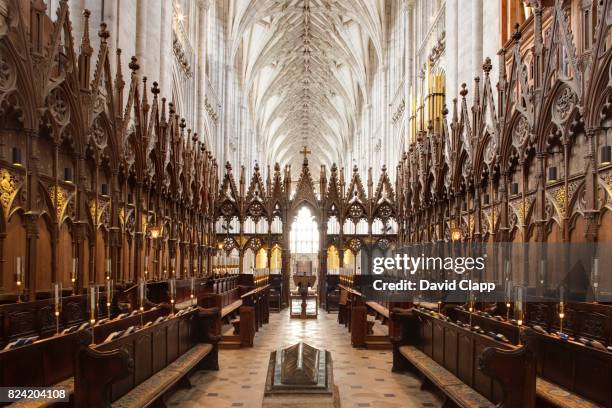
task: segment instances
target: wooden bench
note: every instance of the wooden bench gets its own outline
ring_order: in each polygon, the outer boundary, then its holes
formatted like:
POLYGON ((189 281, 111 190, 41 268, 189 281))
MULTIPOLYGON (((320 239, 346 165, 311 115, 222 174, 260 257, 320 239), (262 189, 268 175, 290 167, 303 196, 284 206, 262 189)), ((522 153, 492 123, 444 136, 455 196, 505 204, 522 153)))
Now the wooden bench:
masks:
POLYGON ((495 408, 494 404, 465 384, 461 380, 432 359, 416 347, 407 345, 399 347, 399 352, 422 374, 438 389, 440 390, 458 406, 464 407, 495 408))
MULTIPOLYGON (((5 345, 18 338, 29 336, 39 336, 40 339, 54 335, 56 331, 56 322, 54 314, 54 307, 52 299, 44 299, 35 301, 0 305, 0 348, 4 348, 5 345)), ((84 294, 83 295, 67 296, 62 299, 62 308, 59 321, 60 331, 68 327, 88 321, 87 308, 87 298, 84 294)), ((107 310, 105 306, 103 310, 107 310)))
POLYGON ((269 301, 269 308, 271 311, 278 312, 282 309, 282 296, 283 292, 282 281, 282 274, 270 274, 269 277, 269 283, 270 287, 269 296, 268 303, 269 301))
POLYGON ((612 406, 612 353, 607 351, 595 349, 573 341, 565 341, 554 336, 536 332, 531 329, 527 329, 530 334, 529 344, 535 350, 538 368, 537 393, 538 400, 548 405, 560 407, 587 407, 612 406))
POLYGON ((200 343, 195 345, 162 370, 153 375, 116 401, 110 405, 114 408, 124 408, 145 407, 150 405, 159 399, 175 385, 181 380, 208 355, 212 352, 213 345, 200 343))
POLYGON ((376 319, 374 316, 368 315, 367 318, 367 334, 373 334, 373 328, 375 324, 376 319))
MULTIPOLYGON (((526 326, 522 331, 529 334, 529 341, 537 362, 537 370, 536 393, 539 404, 548 406, 565 407, 578 407, 612 406, 612 398, 608 390, 612 389, 612 377, 598 373, 612 373, 612 353, 586 346, 579 342, 562 340, 555 336, 538 332, 526 326)), ((474 312, 472 316, 472 324, 481 328, 486 332, 500 333, 506 336, 512 344, 518 344, 518 327, 508 322, 474 312)), ((464 310, 454 308, 450 310, 453 320, 460 320, 466 323, 469 319, 469 314, 464 310)), ((605 337, 591 335, 588 331, 577 334, 587 338, 605 342, 605 337)), ((554 330, 554 324, 546 322, 534 316, 537 323, 545 324, 546 328, 554 330)), ((541 304, 535 303, 527 305, 533 310, 541 304)), ((549 305, 543 304, 544 310, 548 313, 549 305)), ((579 310, 588 309, 581 305, 579 310)), ((575 323, 572 330, 577 330, 575 323)), ((599 313, 605 317, 606 313, 599 313)))
POLYGON ((239 308, 238 327, 239 325, 238 333, 240 336, 240 347, 253 347, 255 334, 263 324, 268 323, 269 319, 269 300, 268 302, 269 284, 262 287, 256 288, 241 295, 242 306, 239 308))
MULTIPOLYGON (((91 327, 87 329, 45 338, 28 345, 0 352, 0 386, 25 387, 59 387, 65 389, 70 397, 74 390, 74 371, 76 351, 82 346, 91 344, 91 327)), ((142 317, 138 314, 122 318, 116 318, 94 327, 94 337, 96 342, 102 342, 112 331, 124 330, 131 326, 140 324, 142 317)), ((151 321, 162 315, 167 314, 169 309, 161 307, 143 312, 142 321, 151 321)), ((25 402, 18 402, 10 405, 16 407, 42 407, 52 405, 49 400, 36 400, 25 402)))
POLYGON ((237 317, 231 321, 232 326, 233 324, 234 329, 234 333, 235 335, 239 335, 240 333, 240 316, 237 317))
POLYGON ((237 299, 230 304, 226 306, 221 309, 221 318, 225 318, 228 316, 230 316, 239 310, 240 307, 242 306, 243 302, 241 299, 237 299))
POLYGON ((176 386, 189 384, 188 375, 194 368, 218 370, 218 337, 210 335, 210 328, 219 316, 218 309, 208 310, 197 308, 179 316, 173 316, 164 321, 147 327, 115 340, 93 347, 83 347, 78 351, 75 378, 75 407, 99 408, 111 406, 116 407, 147 407, 158 401, 162 401, 165 394, 176 386))
POLYGON ((536 401, 535 393, 536 371, 535 356, 532 349, 526 346, 517 348, 436 317, 435 313, 416 310, 394 309, 390 317, 400 329, 400 335, 392 338, 393 348, 393 371, 416 370, 423 378, 422 388, 433 387, 446 397, 445 406, 476 407, 492 407, 496 406, 534 408, 536 401))
POLYGON ((254 308, 255 316, 255 330, 258 331, 258 329, 269 322, 269 299, 270 285, 263 285, 265 286, 258 287, 241 295, 241 299, 244 306, 251 306, 254 308))
POLYGON ((379 303, 374 301, 365 301, 366 305, 375 315, 378 318, 384 323, 388 322, 389 316, 389 309, 379 303))
MULTIPOLYGON (((64 389, 70 398, 74 391, 74 376, 75 350, 91 342, 91 335, 89 331, 83 330, 68 334, 47 338, 25 346, 0 352, 0 384, 4 387, 56 387, 64 389)), ((20 401, 13 403, 9 407, 26 407, 30 408, 39 407, 45 407, 53 405, 52 401, 47 399, 20 401)))
POLYGON ((332 311, 337 311, 340 298, 340 291, 338 287, 340 275, 326 275, 325 296, 325 308, 328 313, 332 311))

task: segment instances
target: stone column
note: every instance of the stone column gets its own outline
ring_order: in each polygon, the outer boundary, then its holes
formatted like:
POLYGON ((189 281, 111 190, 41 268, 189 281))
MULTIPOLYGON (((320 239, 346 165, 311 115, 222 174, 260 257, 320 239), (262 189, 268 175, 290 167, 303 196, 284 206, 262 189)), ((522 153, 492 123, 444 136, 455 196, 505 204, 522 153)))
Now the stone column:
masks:
POLYGON ((161 89, 161 95, 170 98, 171 96, 172 64, 173 57, 172 52, 172 2, 168 1, 161 1, 161 24, 159 28, 160 32, 160 76, 158 81, 161 89))
POLYGON ((409 113, 410 87, 414 80, 414 62, 413 58, 414 48, 413 44, 414 38, 414 26, 413 22, 414 4, 412 1, 406 1, 404 10, 405 14, 406 29, 404 38, 405 46, 405 60, 404 85, 405 83, 404 96, 406 109, 409 113))
POLYGON ((458 32, 458 0, 449 0, 446 4, 446 13, 445 17, 446 21, 446 75, 447 82, 446 95, 449 100, 457 97, 459 80, 458 79, 458 41, 459 37, 458 32))
MULTIPOLYGON (((83 21, 82 14, 85 8, 84 0, 73 0, 68 3, 69 7, 70 17, 72 28, 72 34, 75 41, 77 45, 82 36, 83 30, 83 21)), ((55 10, 52 11, 53 18, 55 15, 55 10)))
POLYGON ((483 0, 473 0, 472 19, 472 55, 473 75, 478 76, 482 68, 483 54, 483 0))
POLYGON ((322 217, 320 227, 319 258, 319 300, 320 304, 326 303, 326 299, 325 295, 326 291, 327 259, 327 221, 323 215, 322 217))
POLYGON ((197 96, 196 106, 198 107, 197 118, 197 128, 202 136, 203 141, 205 136, 209 137, 212 135, 204 135, 204 119, 206 116, 205 99, 206 101, 206 53, 207 31, 208 27, 206 23, 207 21, 207 13, 209 6, 209 2, 206 0, 200 0, 198 3, 198 32, 197 57, 198 63, 197 67, 198 73, 197 96))
POLYGON ((148 0, 136 0, 136 25, 135 48, 135 53, 140 66, 141 72, 145 73, 147 72, 146 55, 146 50, 147 28, 146 19, 148 3, 148 0))

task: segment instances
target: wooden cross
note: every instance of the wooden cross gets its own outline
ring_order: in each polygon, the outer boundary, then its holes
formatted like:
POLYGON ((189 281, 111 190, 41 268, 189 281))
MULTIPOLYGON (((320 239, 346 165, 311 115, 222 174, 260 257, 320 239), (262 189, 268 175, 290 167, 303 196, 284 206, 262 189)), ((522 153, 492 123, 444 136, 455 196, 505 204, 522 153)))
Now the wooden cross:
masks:
POLYGON ((304 159, 306 160, 307 159, 307 155, 313 153, 309 150, 308 150, 306 145, 304 145, 304 147, 302 151, 299 152, 304 155, 304 159))

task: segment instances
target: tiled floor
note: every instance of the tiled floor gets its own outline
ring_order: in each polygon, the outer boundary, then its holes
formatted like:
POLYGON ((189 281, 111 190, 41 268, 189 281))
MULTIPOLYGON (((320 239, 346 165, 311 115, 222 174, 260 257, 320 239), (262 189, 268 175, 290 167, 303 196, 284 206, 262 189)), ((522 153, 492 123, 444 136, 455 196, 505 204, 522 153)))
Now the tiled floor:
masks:
POLYGON ((194 387, 190 389, 177 391, 168 402, 168 406, 187 407, 261 407, 269 355, 271 351, 303 341, 313 346, 330 350, 333 359, 335 383, 338 386, 342 407, 439 407, 442 403, 432 394, 419 389, 420 382, 411 374, 396 374, 391 372, 392 351, 364 350, 355 349, 350 346, 350 335, 346 329, 337 323, 337 314, 328 314, 322 310, 317 320, 289 319, 288 310, 278 313, 271 314, 270 323, 264 326, 255 336, 255 347, 250 349, 228 350, 220 350, 220 370, 216 372, 198 372, 192 376, 191 381, 194 387))

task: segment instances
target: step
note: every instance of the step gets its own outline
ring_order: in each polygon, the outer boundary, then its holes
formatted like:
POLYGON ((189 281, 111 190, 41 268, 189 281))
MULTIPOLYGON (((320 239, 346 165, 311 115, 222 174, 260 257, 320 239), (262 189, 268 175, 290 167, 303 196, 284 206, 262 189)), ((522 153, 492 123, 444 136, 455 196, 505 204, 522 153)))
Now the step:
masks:
POLYGON ((366 337, 366 341, 381 342, 389 342, 389 336, 387 335, 367 335, 366 337))
POLYGON ((392 344, 388 341, 370 341, 366 340, 366 347, 367 349, 376 350, 392 350, 392 344))
POLYGON ((241 345, 240 341, 226 341, 222 340, 218 342, 219 348, 220 349, 240 349, 241 345))
POLYGON ((238 335, 228 334, 221 336, 220 342, 225 341, 230 341, 228 342, 236 341, 240 341, 240 336, 238 335))

